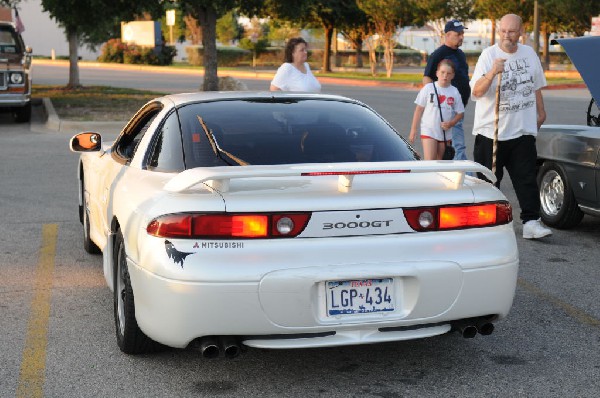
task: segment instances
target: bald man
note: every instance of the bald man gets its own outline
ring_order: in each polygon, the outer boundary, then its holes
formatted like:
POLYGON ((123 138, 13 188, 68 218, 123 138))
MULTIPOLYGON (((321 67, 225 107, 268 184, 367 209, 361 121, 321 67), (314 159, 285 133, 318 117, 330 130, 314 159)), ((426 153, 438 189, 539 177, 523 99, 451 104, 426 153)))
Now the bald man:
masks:
POLYGON ((541 89, 547 84, 538 54, 531 47, 518 43, 523 30, 521 17, 514 14, 507 14, 500 20, 499 31, 500 39, 498 43, 484 50, 478 60, 470 82, 472 98, 476 103, 473 132, 475 136, 474 161, 492 169, 492 156, 495 127, 496 99, 496 91, 498 87, 498 76, 501 75, 498 129, 498 143, 496 161, 496 175, 498 188, 503 175, 503 169, 506 168, 512 181, 521 209, 520 217, 523 223, 523 237, 527 239, 537 239, 551 235, 552 231, 543 225, 539 217, 540 200, 536 178, 536 134, 546 117, 541 89))

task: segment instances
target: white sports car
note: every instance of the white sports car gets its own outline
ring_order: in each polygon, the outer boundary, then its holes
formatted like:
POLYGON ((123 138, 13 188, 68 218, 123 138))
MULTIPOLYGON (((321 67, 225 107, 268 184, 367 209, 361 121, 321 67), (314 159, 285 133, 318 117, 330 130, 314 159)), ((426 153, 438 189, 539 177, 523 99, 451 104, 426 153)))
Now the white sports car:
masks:
POLYGON ((429 337, 456 330, 466 337, 493 332, 493 322, 506 316, 514 298, 519 262, 510 206, 504 195, 492 185, 466 174, 479 172, 494 181, 491 171, 471 161, 420 161, 411 147, 386 121, 366 105, 353 99, 328 95, 247 92, 241 93, 201 93, 170 95, 148 102, 130 121, 113 144, 103 146, 100 133, 80 133, 71 139, 71 150, 81 153, 79 166, 80 208, 85 250, 102 253, 105 278, 114 295, 114 311, 118 345, 125 353, 142 353, 160 345, 197 348, 207 357, 238 355, 242 347, 279 348, 320 347, 385 342, 429 337))

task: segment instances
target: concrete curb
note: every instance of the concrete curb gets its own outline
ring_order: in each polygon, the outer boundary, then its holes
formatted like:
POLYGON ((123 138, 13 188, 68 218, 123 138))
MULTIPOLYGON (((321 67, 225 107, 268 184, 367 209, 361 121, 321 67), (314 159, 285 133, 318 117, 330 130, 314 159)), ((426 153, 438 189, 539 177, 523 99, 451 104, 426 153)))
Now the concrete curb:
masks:
POLYGON ((42 100, 43 107, 46 118, 45 126, 49 129, 53 130, 60 131, 60 120, 50 99, 45 97, 42 100))
POLYGON ((61 120, 57 114, 50 98, 42 98, 43 109, 46 117, 45 128, 58 132, 77 132, 84 131, 107 132, 120 132, 127 122, 125 121, 111 121, 103 122, 83 121, 61 120))

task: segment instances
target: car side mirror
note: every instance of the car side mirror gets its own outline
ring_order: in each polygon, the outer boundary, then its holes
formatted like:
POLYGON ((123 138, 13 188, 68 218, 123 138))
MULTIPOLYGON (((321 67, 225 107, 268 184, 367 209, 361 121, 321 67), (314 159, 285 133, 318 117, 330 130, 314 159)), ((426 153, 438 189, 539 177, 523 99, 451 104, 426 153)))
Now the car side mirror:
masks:
POLYGON ((93 152, 101 150, 102 144, 101 135, 97 133, 93 132, 82 132, 72 137, 70 141, 70 150, 73 152, 93 152))

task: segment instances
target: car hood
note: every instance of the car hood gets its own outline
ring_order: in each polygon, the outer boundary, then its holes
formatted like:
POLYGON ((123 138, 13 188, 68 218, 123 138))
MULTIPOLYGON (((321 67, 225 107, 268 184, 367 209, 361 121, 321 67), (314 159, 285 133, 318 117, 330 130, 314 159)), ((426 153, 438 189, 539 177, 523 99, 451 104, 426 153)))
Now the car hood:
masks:
POLYGON ((600 105, 600 75, 598 72, 598 65, 600 65, 600 36, 584 36, 584 37, 557 39, 558 43, 560 43, 576 68, 582 77, 596 103, 600 105))
POLYGON ((1 54, 0 52, 0 63, 15 64, 21 65, 21 62, 23 58, 23 54, 11 53, 6 53, 2 52, 1 54))

